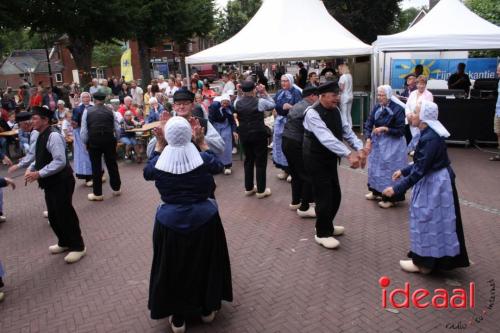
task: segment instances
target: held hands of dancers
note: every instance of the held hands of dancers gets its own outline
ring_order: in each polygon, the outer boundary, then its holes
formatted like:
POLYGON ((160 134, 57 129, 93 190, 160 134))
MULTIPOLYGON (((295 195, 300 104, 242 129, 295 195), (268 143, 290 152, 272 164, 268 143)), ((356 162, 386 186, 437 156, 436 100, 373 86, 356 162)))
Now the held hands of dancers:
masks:
POLYGON ((8 170, 8 173, 12 173, 18 170, 19 169, 19 165, 17 164, 10 166, 8 170))
POLYGON ((369 139, 367 139, 365 145, 364 150, 367 156, 368 155, 369 155, 371 151, 372 147, 371 140, 369 139))
POLYGON ((25 173, 25 177, 24 177, 26 182, 31 183, 39 179, 40 177, 40 175, 38 171, 30 171, 28 168, 25 173))
POLYGON ((356 169, 360 167, 360 158, 357 152, 351 152, 347 157, 349 163, 351 168, 356 169))
POLYGON ((3 159, 3 163, 8 166, 12 166, 13 164, 13 163, 7 155, 5 155, 3 159))
POLYGON ((391 197, 394 196, 395 193, 393 187, 389 187, 385 189, 382 193, 383 195, 387 197, 391 197))
POLYGON ((258 84, 256 87, 257 93, 261 94, 262 95, 266 95, 267 93, 267 92, 264 85, 262 84, 258 84))
POLYGON ((363 170, 365 167, 368 153, 366 153, 365 149, 360 149, 358 152, 359 157, 360 161, 360 165, 363 170))

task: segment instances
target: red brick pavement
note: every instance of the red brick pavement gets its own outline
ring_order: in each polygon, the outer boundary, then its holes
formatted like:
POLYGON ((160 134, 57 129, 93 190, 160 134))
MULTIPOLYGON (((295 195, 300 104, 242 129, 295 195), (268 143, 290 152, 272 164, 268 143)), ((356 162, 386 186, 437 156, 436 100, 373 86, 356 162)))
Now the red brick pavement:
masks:
MULTIPOLYGON (((346 235, 339 237, 342 247, 333 251, 324 249, 314 243, 314 220, 302 220, 287 208, 290 198, 289 184, 275 179, 275 168, 268 167, 269 183, 274 195, 263 200, 243 196, 242 163, 236 160, 232 176, 217 176, 218 190, 217 195, 230 249, 235 301, 230 304, 225 304, 214 323, 205 326, 195 319, 187 328, 191 332, 447 332, 446 323, 466 323, 486 306, 490 295, 489 278, 500 282, 498 259, 500 252, 500 207, 498 192, 500 181, 500 164, 486 161, 487 156, 475 150, 455 148, 450 150, 460 194, 466 204, 462 205, 465 233, 470 257, 474 263, 470 268, 429 276, 406 274, 399 269, 398 262, 408 250, 407 204, 391 210, 381 210, 375 203, 364 200, 366 174, 343 167, 339 170, 344 195, 336 223, 346 226, 346 235), (471 280, 476 282, 476 309, 472 310, 430 310, 401 309, 396 313, 381 309, 381 292, 377 280, 383 275, 390 276, 393 286, 401 287, 405 281, 411 282, 412 288, 446 288, 451 291, 457 283, 465 287, 471 280)), ((54 242, 54 235, 41 214, 44 209, 42 192, 33 185, 25 187, 19 177, 17 191, 5 190, 5 213, 9 220, 0 226, 0 257, 6 269, 6 299, 0 306, 0 332, 168 332, 166 320, 151 321, 147 308, 148 279, 152 254, 151 237, 153 216, 159 197, 153 185, 142 180, 141 166, 120 164, 124 193, 121 197, 112 198, 109 186, 105 184, 105 202, 93 203, 86 201, 88 189, 80 185, 76 188, 74 199, 89 253, 79 264, 65 265, 62 255, 48 255, 47 247, 54 242)), ((483 316, 483 321, 460 332, 499 332, 500 303, 483 316)))

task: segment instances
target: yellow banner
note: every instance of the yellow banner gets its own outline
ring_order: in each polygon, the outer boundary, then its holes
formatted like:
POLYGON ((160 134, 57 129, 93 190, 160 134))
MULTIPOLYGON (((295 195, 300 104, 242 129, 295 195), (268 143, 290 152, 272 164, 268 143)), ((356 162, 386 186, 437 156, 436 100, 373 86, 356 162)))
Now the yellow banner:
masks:
POLYGON ((121 59, 121 75, 125 77, 125 81, 128 82, 132 80, 133 80, 133 74, 131 58, 131 49, 129 48, 122 54, 121 59))

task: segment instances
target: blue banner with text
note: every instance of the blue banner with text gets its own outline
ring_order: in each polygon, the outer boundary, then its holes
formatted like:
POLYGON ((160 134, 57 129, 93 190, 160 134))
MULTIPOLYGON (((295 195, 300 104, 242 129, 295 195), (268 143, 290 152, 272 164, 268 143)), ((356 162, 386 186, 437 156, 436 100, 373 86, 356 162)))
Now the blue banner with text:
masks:
POLYGON ((404 85, 404 78, 409 74, 414 72, 416 65, 421 64, 424 70, 423 74, 430 79, 444 80, 447 81, 450 75, 456 72, 457 66, 460 63, 466 63, 466 72, 472 81, 473 80, 484 78, 496 78, 496 67, 498 62, 497 58, 470 58, 468 59, 391 59, 391 77, 390 84, 395 89, 401 89, 404 85))

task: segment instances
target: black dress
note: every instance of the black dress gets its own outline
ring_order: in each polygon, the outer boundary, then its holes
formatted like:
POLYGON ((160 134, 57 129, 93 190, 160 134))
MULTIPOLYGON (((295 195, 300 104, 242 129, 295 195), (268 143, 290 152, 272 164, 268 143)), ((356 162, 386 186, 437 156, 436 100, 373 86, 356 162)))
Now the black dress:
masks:
POLYGON ((148 306, 152 319, 159 319, 174 315, 192 316, 209 313, 220 309, 222 300, 232 301, 232 287, 229 255, 224 231, 218 211, 213 200, 209 199, 213 195, 215 184, 212 175, 223 171, 223 165, 210 150, 201 154, 204 161, 203 165, 185 174, 177 175, 164 172, 154 168, 160 154, 153 153, 144 170, 145 180, 154 180, 164 202, 158 209, 153 234, 153 259, 151 271, 148 306))

